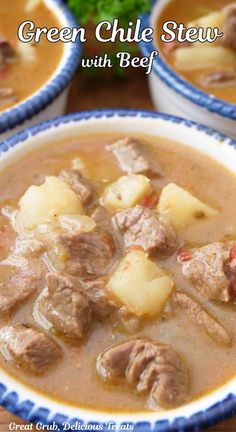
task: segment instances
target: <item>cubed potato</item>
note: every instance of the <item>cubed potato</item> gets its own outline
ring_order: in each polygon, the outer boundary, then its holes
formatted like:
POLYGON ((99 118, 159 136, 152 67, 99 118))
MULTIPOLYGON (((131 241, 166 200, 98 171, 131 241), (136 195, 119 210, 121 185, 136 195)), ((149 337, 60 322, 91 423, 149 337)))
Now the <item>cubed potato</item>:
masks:
POLYGON ((160 314, 171 293, 174 286, 173 280, 160 268, 150 260, 148 258, 147 254, 141 251, 134 251, 134 250, 127 253, 125 257, 121 260, 114 272, 109 282, 108 287, 111 291, 126 308, 129 312, 139 316, 145 315, 152 316, 160 314))
POLYGON ((105 206, 114 208, 119 209, 125 209, 133 206, 136 204, 146 195, 150 188, 150 180, 146 176, 142 175, 131 175, 129 176, 122 176, 116 181, 110 184, 105 190, 103 200, 105 206))
POLYGON ((219 67, 223 68, 227 66, 235 66, 236 54, 231 50, 225 47, 221 46, 217 46, 210 44, 205 45, 193 44, 190 46, 177 48, 174 53, 174 60, 175 66, 178 70, 182 71, 199 70, 212 67, 219 67))
POLYGON ((178 230, 182 230, 189 226, 206 219, 211 218, 217 215, 218 211, 210 207, 204 203, 184 189, 174 183, 170 183, 165 187, 163 189, 159 201, 157 208, 158 211, 163 220, 170 224, 174 229, 178 230))
POLYGON ((40 224, 56 221, 59 215, 68 214, 79 214, 83 213, 82 205, 79 199, 68 184, 63 180, 53 176, 48 176, 43 184, 39 186, 30 186, 22 197, 19 202, 19 210, 16 216, 16 228, 19 230, 31 230, 36 228, 40 224))
POLYGON ((219 30, 221 30, 223 25, 224 19, 224 15, 223 11, 216 11, 203 16, 196 20, 188 23, 186 27, 189 28, 193 27, 197 27, 197 28, 201 27, 205 29, 208 27, 213 28, 219 28, 219 30))
POLYGON ((84 215, 61 215, 63 216, 59 216, 58 220, 60 224, 63 229, 71 230, 75 229, 80 232, 89 232, 93 230, 96 226, 96 224, 92 218, 88 216, 84 215))
MULTIPOLYGON (((222 11, 218 11, 209 13, 204 15, 198 19, 187 24, 187 28, 191 28, 194 27, 199 28, 203 28, 205 31, 208 27, 212 29, 211 33, 211 37, 215 37, 213 30, 214 28, 218 28, 221 31, 223 27, 224 20, 225 18, 223 10, 222 11)), ((199 47, 203 46, 202 42, 198 41, 196 41, 193 46, 194 47, 200 46, 199 47)), ((204 48, 207 47, 211 47, 213 43, 209 42, 204 42, 204 48)), ((214 46, 219 44, 220 39, 218 39, 214 42, 214 46)), ((206 30, 204 33, 204 37, 206 37, 206 30)))

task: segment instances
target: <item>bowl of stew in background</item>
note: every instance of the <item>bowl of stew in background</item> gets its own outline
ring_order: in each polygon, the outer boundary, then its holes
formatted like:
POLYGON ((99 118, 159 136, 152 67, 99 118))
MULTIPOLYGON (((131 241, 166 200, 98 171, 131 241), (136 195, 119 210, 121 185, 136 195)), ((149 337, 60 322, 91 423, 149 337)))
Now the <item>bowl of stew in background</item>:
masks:
POLYGON ((182 116, 207 125, 235 138, 236 102, 236 64, 235 3, 230 0, 223 0, 216 3, 214 0, 202 0, 195 2, 184 1, 180 3, 175 0, 156 0, 154 4, 151 14, 143 17, 143 27, 150 25, 156 30, 156 41, 152 43, 142 43, 141 47, 145 56, 157 47, 160 54, 155 60, 153 70, 149 77, 151 94, 156 108, 160 111, 182 116), (160 36, 163 32, 162 27, 163 23, 170 20, 183 24, 187 27, 217 27, 224 32, 224 36, 213 43, 165 43, 161 41, 160 36))
POLYGON ((55 116, 62 115, 65 109, 70 81, 79 63, 81 50, 80 42, 64 44, 60 42, 50 43, 44 34, 37 45, 33 42, 25 43, 19 41, 17 35, 18 28, 22 22, 30 20, 35 23, 35 27, 59 28, 70 27, 68 28, 79 27, 73 16, 61 0, 14 0, 14 7, 10 7, 8 0, 2 0, 0 6, 0 25, 1 29, 0 40, 0 140, 4 139, 11 134, 31 125, 55 116))
POLYGON ((1 146, 0 163, 0 366, 0 405, 25 419, 35 423, 66 425, 91 424, 90 428, 110 430, 109 424, 126 424, 126 429, 166 431, 198 429, 221 420, 233 414, 236 408, 235 365, 236 226, 235 217, 236 193, 236 142, 208 128, 176 117, 143 111, 112 110, 78 113, 59 118, 31 127, 5 141, 1 146))

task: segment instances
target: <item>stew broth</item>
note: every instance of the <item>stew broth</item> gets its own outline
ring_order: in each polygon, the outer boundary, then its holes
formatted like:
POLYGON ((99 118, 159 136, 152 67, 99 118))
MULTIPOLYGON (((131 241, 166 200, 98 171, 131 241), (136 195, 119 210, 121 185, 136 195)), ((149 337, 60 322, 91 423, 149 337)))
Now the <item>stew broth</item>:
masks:
MULTIPOLYGON (((161 315, 152 319, 142 318, 140 327, 136 329, 126 328, 116 322, 116 318, 106 319, 102 322, 93 321, 92 326, 88 334, 81 340, 71 342, 52 333, 63 350, 63 358, 57 366, 51 369, 44 375, 37 376, 25 372, 13 362, 7 360, 0 356, 1 366, 17 379, 53 398, 79 406, 108 411, 143 411, 149 408, 143 395, 138 395, 123 382, 110 383, 102 381, 96 370, 96 359, 100 353, 115 343, 139 337, 146 337, 162 343, 169 344, 185 359, 189 372, 189 400, 195 399, 221 385, 231 378, 235 373, 235 358, 236 354, 235 306, 231 304, 224 304, 205 300, 198 291, 182 274, 181 267, 174 254, 167 257, 152 258, 173 276, 176 288, 183 291, 201 301, 207 308, 224 326, 232 336, 232 344, 226 347, 216 344, 197 323, 193 322, 185 312, 175 306, 174 314, 161 315)), ((218 215, 214 218, 184 230, 181 235, 181 244, 190 245, 204 245, 212 242, 235 238, 236 234, 235 208, 236 204, 236 180, 234 175, 204 155, 168 140, 154 137, 138 136, 152 153, 156 164, 161 167, 162 175, 152 179, 153 186, 159 195, 162 188, 172 181, 185 188, 207 204, 219 210, 218 215)), ((97 185, 97 191, 102 194, 105 186, 124 174, 119 167, 111 153, 103 147, 114 142, 122 137, 111 135, 91 135, 68 139, 53 146, 47 146, 26 156, 0 174, 1 189, 0 194, 0 206, 3 208, 10 205, 17 209, 18 201, 27 188, 32 184, 41 184, 46 176, 59 174, 61 169, 70 169, 73 160, 79 157, 85 165, 89 177, 97 185)), ((6 320, 1 319, 1 327, 7 323, 21 323, 40 327, 31 314, 38 292, 6 320)), ((8 231, 7 239, 1 239, 0 259, 4 259, 9 251, 9 245, 13 244, 15 235, 6 216, 0 216, 0 232, 8 231)), ((91 207, 87 213, 93 212, 91 207)))

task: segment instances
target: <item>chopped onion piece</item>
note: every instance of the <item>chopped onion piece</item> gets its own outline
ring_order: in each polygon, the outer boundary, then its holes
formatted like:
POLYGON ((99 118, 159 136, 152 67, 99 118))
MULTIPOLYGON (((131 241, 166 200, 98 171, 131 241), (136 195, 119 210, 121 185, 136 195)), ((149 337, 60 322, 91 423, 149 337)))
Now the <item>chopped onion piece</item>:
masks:
POLYGON ((28 43, 24 43, 20 41, 18 43, 18 52, 22 60, 26 62, 34 62, 36 59, 36 50, 35 45, 28 43))
POLYGON ((71 230, 75 229, 81 232, 88 232, 93 230, 96 226, 96 224, 93 219, 88 216, 84 215, 63 215, 58 218, 60 224, 62 228, 67 230, 71 230))

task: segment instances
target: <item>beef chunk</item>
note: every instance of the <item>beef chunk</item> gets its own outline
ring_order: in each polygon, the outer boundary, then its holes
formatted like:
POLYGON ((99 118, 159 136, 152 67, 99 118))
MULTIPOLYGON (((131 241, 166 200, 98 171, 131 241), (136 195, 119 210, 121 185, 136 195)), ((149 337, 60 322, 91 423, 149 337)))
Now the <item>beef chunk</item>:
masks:
POLYGON ((236 3, 234 3, 225 8, 225 19, 223 25, 222 32, 223 30, 223 35, 221 39, 220 40, 223 45, 233 50, 236 50, 236 3))
POLYGON ((47 276, 48 293, 46 311, 46 317, 58 331, 71 338, 79 338, 83 337, 91 323, 91 308, 89 302, 79 279, 66 277, 58 273, 49 273, 47 276))
POLYGON ((88 180, 84 178, 78 170, 62 170, 60 174, 60 177, 70 185, 73 190, 78 196, 83 204, 87 204, 91 199, 93 195, 93 189, 91 185, 88 180))
POLYGON ((185 401, 187 396, 188 382, 188 375, 187 370, 182 359, 172 347, 147 340, 137 339, 115 345, 109 348, 98 357, 97 362, 97 371, 104 379, 115 381, 120 378, 126 377, 127 381, 131 386, 135 386, 139 393, 149 393, 149 403, 152 408, 159 406, 166 408, 177 406, 185 401))
POLYGON ((115 250, 115 243, 113 239, 109 234, 102 231, 91 231, 93 232, 81 233, 73 233, 73 232, 61 235, 60 238, 62 244, 68 252, 69 257, 66 266, 68 273, 79 276, 83 278, 98 277, 106 274, 113 261, 115 250))
POLYGON ((225 253, 223 245, 220 243, 213 243, 205 246, 192 252, 192 258, 189 260, 183 263, 183 275, 187 278, 198 288, 203 295, 210 299, 213 299, 224 302, 229 302, 228 280, 224 272, 224 259, 225 253))
POLYGON ((12 46, 5 38, 1 37, 0 38, 0 69, 6 65, 7 64, 13 63, 16 59, 16 55, 15 51, 12 46))
POLYGON ((130 340, 130 341, 114 345, 110 347, 102 353, 101 353, 97 359, 97 371, 103 378, 112 380, 116 380, 116 378, 120 378, 125 376, 126 371, 132 351, 136 345, 137 341, 139 344, 139 340, 130 340))
POLYGON ((138 205, 133 208, 117 213, 113 219, 114 223, 124 234, 124 240, 126 247, 135 246, 140 246, 147 252, 154 252, 157 250, 165 252, 172 250, 176 247, 176 239, 172 230, 161 223, 155 211, 151 209, 138 205))
POLYGON ((93 312, 98 319, 101 320, 113 314, 117 308, 115 301, 111 296, 106 287, 107 283, 106 279, 102 277, 93 280, 89 280, 85 281, 85 287, 84 285, 85 292, 89 300, 93 312))
POLYGON ((0 315, 6 315, 13 311, 16 308, 20 306, 41 287, 43 280, 43 271, 40 261, 35 259, 28 260, 19 258, 14 261, 6 261, 1 263, 1 273, 0 294, 0 315))
POLYGON ((217 344, 222 345, 228 346, 231 342, 231 338, 227 331, 217 320, 217 319, 210 315, 201 305, 197 303, 187 295, 181 292, 176 292, 173 297, 174 302, 184 310, 185 310, 188 315, 191 319, 202 327, 207 333, 217 344))
POLYGON ((16 363, 21 367, 34 374, 38 375, 44 373, 52 365, 59 360, 62 354, 59 346, 48 336, 42 332, 36 330, 19 324, 16 325, 5 327, 1 329, 0 334, 1 348, 7 360, 11 360, 16 363))
POLYGON ((122 171, 123 171, 130 175, 132 174, 145 173, 151 169, 151 165, 150 163, 143 153, 142 145, 136 140, 132 138, 126 138, 118 141, 111 145, 107 146, 107 149, 113 153, 119 164, 122 171))
POLYGON ((111 218, 112 217, 108 210, 104 207, 100 206, 98 206, 92 215, 93 220, 95 221, 96 225, 105 231, 110 233, 114 231, 114 230, 111 218))
POLYGON ((236 258, 233 259, 227 263, 226 270, 228 270, 229 274, 229 276, 233 274, 236 274, 236 258))
POLYGON ((206 74, 201 77, 201 85, 205 87, 210 87, 208 86, 215 87, 221 87, 231 85, 235 83, 236 83, 236 72, 232 70, 224 70, 215 72, 208 73, 206 74))
POLYGON ((92 216, 98 228, 103 230, 105 232, 112 236, 113 239, 116 246, 117 254, 118 255, 122 250, 124 246, 123 236, 122 235, 120 231, 114 226, 112 218, 112 214, 105 208, 101 206, 98 206, 95 210, 92 216))

